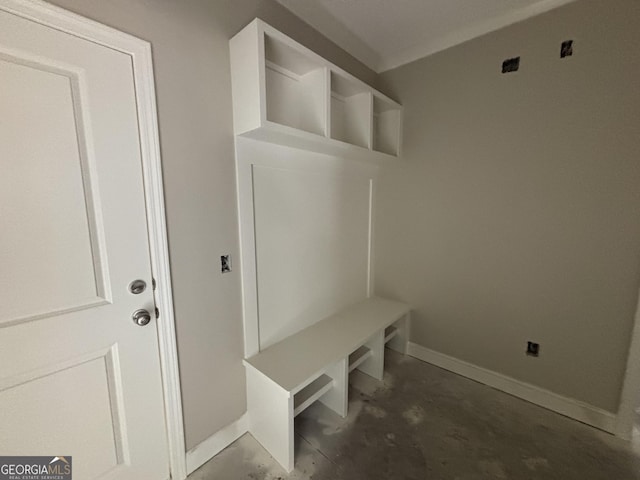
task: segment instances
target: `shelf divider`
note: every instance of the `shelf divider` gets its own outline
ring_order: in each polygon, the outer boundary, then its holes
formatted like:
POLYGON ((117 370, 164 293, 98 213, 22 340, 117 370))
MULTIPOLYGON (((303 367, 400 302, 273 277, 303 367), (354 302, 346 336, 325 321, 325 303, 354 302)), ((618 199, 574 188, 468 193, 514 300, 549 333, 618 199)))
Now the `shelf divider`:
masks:
POLYGON ((393 325, 391 325, 385 329, 385 338, 384 340, 385 344, 387 343, 397 335, 399 331, 397 327, 393 325))
POLYGON ((294 395, 294 417, 298 415, 332 388, 333 379, 325 374, 322 375, 294 395))
POLYGON ((359 366, 365 361, 372 356, 372 351, 368 347, 363 345, 351 354, 349 356, 349 373, 355 369, 359 366))

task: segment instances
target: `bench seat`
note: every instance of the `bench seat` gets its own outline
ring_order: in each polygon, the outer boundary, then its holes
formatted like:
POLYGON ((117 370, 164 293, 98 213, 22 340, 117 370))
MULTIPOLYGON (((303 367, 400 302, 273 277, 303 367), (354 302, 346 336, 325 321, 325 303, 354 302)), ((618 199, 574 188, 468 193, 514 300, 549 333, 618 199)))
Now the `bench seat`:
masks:
POLYGON ((347 415, 348 395, 348 373, 356 368, 378 379, 382 379, 384 364, 384 347, 387 342, 391 348, 406 354, 409 305, 377 297, 373 297, 347 308, 288 337, 257 354, 244 360, 247 374, 247 397, 250 432, 288 472, 293 469, 293 418, 317 399, 343 417, 347 415))

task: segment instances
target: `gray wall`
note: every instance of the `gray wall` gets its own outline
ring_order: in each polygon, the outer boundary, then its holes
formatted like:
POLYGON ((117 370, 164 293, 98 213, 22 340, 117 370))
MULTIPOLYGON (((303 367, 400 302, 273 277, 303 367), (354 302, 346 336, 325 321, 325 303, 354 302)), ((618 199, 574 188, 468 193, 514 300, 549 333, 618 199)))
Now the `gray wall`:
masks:
POLYGON ((640 281, 640 68, 640 3, 635 0, 583 0, 386 73, 380 81, 405 107, 404 159, 383 174, 377 200, 377 292, 406 300, 416 307, 411 341, 431 349, 614 412, 617 408, 640 281), (502 59, 522 55, 520 72, 504 76, 500 72, 502 59), (541 343, 541 356, 536 359, 524 356, 527 339, 541 343), (574 57, 559 59, 560 42, 575 39, 574 57))
POLYGON ((241 362, 243 351, 239 268, 224 276, 219 273, 219 256, 228 253, 239 261, 228 39, 257 16, 366 81, 375 81, 375 74, 272 0, 53 0, 57 5, 152 42, 153 48, 170 249, 187 449, 191 448, 243 414, 246 408, 244 371, 241 362))

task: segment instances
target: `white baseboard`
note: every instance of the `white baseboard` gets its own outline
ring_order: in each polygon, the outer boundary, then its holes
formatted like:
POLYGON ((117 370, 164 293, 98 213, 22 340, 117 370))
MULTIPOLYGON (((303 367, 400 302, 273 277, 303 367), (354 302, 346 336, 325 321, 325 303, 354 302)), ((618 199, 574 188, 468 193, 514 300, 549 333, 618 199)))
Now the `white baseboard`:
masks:
POLYGON ((246 413, 236 421, 217 432, 186 453, 187 474, 190 474, 201 466, 248 431, 248 417, 246 413))
POLYGON ((544 389, 486 369, 435 351, 409 341, 407 353, 416 358, 512 395, 566 416, 610 433, 615 433, 616 423, 616 415, 612 413, 580 401, 560 395, 544 389))

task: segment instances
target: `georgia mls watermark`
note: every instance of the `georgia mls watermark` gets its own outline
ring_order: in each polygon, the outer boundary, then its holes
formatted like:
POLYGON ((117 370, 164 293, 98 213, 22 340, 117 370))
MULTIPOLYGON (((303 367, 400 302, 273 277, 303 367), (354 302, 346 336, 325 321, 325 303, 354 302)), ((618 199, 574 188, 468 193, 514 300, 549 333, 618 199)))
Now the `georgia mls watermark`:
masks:
POLYGON ((72 457, 70 456, 9 456, 0 456, 0 480, 72 480, 72 457))

